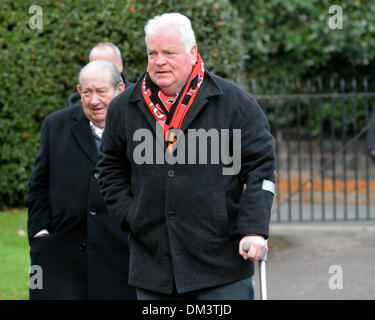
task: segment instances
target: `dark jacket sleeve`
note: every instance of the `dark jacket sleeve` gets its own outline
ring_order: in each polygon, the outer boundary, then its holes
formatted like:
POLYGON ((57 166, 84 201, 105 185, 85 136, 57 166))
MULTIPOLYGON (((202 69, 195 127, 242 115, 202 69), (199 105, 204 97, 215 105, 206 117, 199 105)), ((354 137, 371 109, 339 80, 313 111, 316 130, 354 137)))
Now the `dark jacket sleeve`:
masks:
POLYGON ((29 181, 29 191, 25 201, 28 208, 28 222, 27 220, 29 244, 31 243, 33 236, 42 229, 48 229, 50 225, 51 217, 50 213, 48 192, 49 186, 49 158, 48 117, 47 117, 44 122, 42 127, 40 141, 40 146, 35 159, 34 166, 29 181))
POLYGON ((241 170, 239 174, 241 180, 246 186, 241 197, 240 208, 236 232, 242 234, 259 234, 267 238, 269 233, 269 228, 271 209, 274 195, 272 191, 275 181, 275 177, 274 172, 275 168, 274 139, 271 135, 268 122, 265 115, 257 102, 253 97, 249 96, 241 109, 240 115, 241 141, 241 170))
POLYGON ((109 213, 116 219, 123 229, 129 231, 127 211, 133 200, 131 189, 131 165, 126 156, 126 150, 125 123, 123 113, 123 108, 118 96, 112 100, 109 106, 106 117, 106 124, 102 138, 102 142, 99 153, 99 160, 97 166, 99 173, 99 181, 101 192, 108 208, 109 213))

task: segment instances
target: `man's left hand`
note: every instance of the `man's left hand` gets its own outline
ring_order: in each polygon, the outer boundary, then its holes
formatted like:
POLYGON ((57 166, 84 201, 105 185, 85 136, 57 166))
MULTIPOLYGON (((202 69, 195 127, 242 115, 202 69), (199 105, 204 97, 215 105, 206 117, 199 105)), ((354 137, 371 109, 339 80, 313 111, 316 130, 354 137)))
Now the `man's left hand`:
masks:
POLYGON ((257 235, 245 235, 241 240, 239 244, 239 253, 244 259, 245 260, 249 260, 247 259, 254 261, 261 260, 267 252, 268 250, 266 242, 263 236, 257 235), (250 249, 246 252, 247 251, 242 250, 242 245, 246 242, 250 245, 250 249))

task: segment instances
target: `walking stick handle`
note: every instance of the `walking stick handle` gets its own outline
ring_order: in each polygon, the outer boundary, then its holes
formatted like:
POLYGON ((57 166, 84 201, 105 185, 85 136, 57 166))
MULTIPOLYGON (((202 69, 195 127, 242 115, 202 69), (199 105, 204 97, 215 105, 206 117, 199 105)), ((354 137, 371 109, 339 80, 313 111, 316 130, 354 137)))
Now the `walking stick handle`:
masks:
POLYGON ((244 242, 242 245, 242 250, 246 252, 248 252, 250 250, 251 246, 248 242, 244 242))
MULTIPOLYGON (((259 261, 259 270, 260 290, 260 294, 261 300, 267 300, 267 288, 266 269, 266 264, 268 255, 267 251, 266 253, 259 261)), ((244 242, 241 247, 243 251, 247 252, 250 250, 251 246, 248 242, 244 242)), ((266 247, 268 244, 268 239, 264 241, 266 241, 266 247)))

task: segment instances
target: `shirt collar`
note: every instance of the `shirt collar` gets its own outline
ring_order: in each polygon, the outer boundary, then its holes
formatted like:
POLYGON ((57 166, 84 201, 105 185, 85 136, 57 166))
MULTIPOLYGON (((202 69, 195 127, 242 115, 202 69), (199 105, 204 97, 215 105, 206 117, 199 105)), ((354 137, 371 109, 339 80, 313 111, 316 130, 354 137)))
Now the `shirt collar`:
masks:
POLYGON ((104 130, 103 130, 100 128, 96 126, 90 121, 90 126, 99 137, 102 138, 102 135, 104 130))

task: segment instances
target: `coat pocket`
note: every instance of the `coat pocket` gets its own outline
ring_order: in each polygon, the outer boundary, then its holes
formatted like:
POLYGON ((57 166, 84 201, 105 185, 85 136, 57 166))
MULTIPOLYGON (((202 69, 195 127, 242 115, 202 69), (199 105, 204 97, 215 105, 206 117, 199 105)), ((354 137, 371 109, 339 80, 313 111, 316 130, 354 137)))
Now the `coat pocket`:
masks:
POLYGON ((137 200, 134 198, 131 203, 126 210, 127 211, 125 217, 126 215, 126 221, 128 229, 131 234, 135 235, 136 229, 135 219, 136 213, 136 208, 137 200))
POLYGON ((36 237, 32 239, 30 249, 30 253, 37 253, 44 250, 48 249, 51 245, 55 236, 54 234, 49 234, 49 235, 42 237, 36 237))
POLYGON ((193 225, 201 226, 203 232, 207 232, 217 236, 224 236, 228 235, 229 229, 229 225, 227 208, 226 204, 225 193, 221 192, 205 192, 196 196, 196 206, 193 207, 197 208, 189 212, 189 215, 195 220, 193 225))

